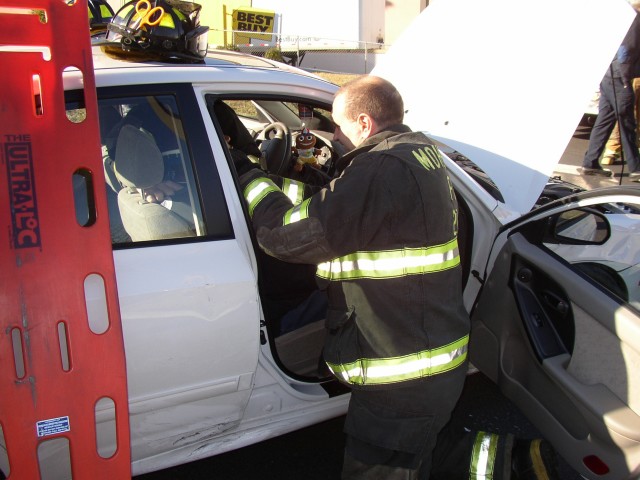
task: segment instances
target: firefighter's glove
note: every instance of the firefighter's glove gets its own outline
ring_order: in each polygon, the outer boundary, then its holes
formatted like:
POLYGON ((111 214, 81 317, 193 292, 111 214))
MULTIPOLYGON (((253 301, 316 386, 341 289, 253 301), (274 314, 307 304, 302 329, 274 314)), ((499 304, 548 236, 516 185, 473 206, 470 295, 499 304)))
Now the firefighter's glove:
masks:
POLYGON ((246 154, 240 150, 236 149, 231 149, 231 155, 233 160, 234 166, 239 177, 253 169, 258 169, 261 167, 256 163, 252 162, 250 158, 246 154))

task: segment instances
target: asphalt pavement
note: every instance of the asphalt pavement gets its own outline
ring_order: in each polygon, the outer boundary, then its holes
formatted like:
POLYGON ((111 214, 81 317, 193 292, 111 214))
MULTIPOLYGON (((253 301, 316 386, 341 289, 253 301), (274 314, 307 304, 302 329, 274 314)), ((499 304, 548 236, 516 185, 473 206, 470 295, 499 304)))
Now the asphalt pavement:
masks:
POLYGON ((585 116, 577 127, 573 136, 554 171, 554 175, 560 176, 564 180, 585 189, 589 190, 600 187, 611 187, 621 185, 640 185, 636 182, 631 182, 628 177, 628 170, 622 164, 606 165, 602 167, 612 170, 614 174, 612 178, 607 178, 596 176, 581 176, 577 169, 581 166, 584 155, 587 149, 589 136, 595 117, 591 116, 585 116))

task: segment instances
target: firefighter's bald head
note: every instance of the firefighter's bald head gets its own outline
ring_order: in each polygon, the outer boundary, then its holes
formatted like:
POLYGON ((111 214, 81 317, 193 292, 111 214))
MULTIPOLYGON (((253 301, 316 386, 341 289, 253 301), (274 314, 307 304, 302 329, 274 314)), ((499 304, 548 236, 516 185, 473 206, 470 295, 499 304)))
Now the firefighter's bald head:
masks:
POLYGON ((357 147, 367 138, 391 125, 402 123, 404 116, 404 104, 401 96, 397 89, 388 81, 380 77, 367 75, 359 77, 344 85, 337 91, 333 104, 333 117, 338 127, 336 131, 336 139, 349 148, 357 147))

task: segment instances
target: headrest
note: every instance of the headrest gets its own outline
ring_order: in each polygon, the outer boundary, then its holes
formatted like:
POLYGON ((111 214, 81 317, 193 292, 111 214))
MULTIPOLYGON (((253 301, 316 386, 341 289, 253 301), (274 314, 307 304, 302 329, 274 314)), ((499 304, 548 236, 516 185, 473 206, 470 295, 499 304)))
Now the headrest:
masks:
POLYGON ((208 106, 210 114, 212 109, 219 122, 224 134, 230 137, 230 142, 233 147, 238 149, 249 155, 260 157, 261 153, 253 138, 236 113, 230 106, 219 100, 215 100, 215 103, 211 104, 213 100, 208 100, 208 106))
POLYGON ((163 157, 153 138, 146 132, 132 125, 125 125, 121 128, 118 138, 116 148, 115 169, 116 175, 121 184, 127 187, 138 188, 148 188, 162 182, 164 171, 163 157))

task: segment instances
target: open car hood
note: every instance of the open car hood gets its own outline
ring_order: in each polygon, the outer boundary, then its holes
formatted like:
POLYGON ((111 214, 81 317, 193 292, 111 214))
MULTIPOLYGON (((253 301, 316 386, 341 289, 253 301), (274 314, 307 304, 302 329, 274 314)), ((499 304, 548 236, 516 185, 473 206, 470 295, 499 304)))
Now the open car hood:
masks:
POLYGON ((518 0, 433 0, 405 31, 371 73, 393 82, 404 97, 406 112, 405 121, 412 129, 422 131, 462 153, 484 170, 499 188, 508 207, 522 214, 531 209, 565 150, 587 106, 616 52, 634 17, 634 11, 625 0, 541 0, 537 2, 518 0))

